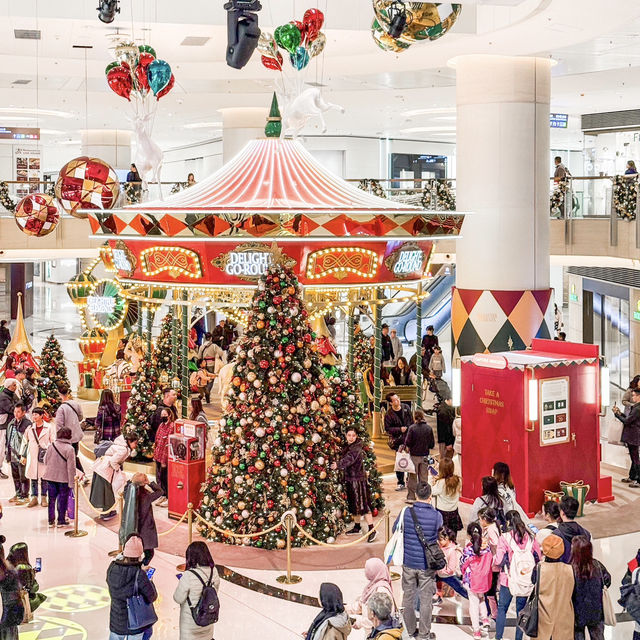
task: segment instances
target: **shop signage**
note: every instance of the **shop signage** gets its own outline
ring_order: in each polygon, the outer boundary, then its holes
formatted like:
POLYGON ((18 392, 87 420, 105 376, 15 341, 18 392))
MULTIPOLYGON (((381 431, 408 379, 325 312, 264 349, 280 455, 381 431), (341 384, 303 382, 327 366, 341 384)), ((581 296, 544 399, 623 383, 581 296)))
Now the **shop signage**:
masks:
POLYGON ((308 256, 306 275, 310 280, 319 279, 332 275, 339 280, 346 278, 350 273, 366 278, 372 278, 376 275, 378 266, 378 254, 373 250, 357 247, 334 247, 313 252, 308 256))
POLYGON ((184 276, 195 279, 202 277, 202 271, 198 254, 191 250, 181 247, 158 246, 143 250, 140 254, 142 262, 142 271, 147 276, 154 276, 162 273, 166 273, 173 278, 184 276))
POLYGON ((11 127, 0 126, 0 139, 23 140, 40 140, 40 128, 11 127))
POLYGON ((295 266, 296 262, 293 258, 285 255, 275 244, 271 246, 248 243, 237 247, 232 251, 218 256, 210 262, 228 275, 237 277, 244 280, 257 281, 268 269, 271 265, 277 262, 282 263, 289 267, 295 266))
POLYGON ((506 358, 504 356, 492 354, 475 354, 472 358, 472 362, 474 365, 486 368, 499 369, 505 369, 508 363, 506 358))
POLYGON ((570 437, 569 410, 569 377, 560 377, 562 378, 544 379, 540 380, 540 444, 543 446, 569 442, 570 437))
POLYGON ((571 284, 570 286, 569 299, 572 302, 579 302, 579 299, 576 290, 575 284, 571 284))
POLYGON ((122 240, 117 240, 115 247, 111 251, 114 266, 116 270, 125 272, 128 277, 132 276, 135 269, 136 261, 135 257, 122 240))
POLYGON ((414 243, 406 243, 396 249, 384 260, 387 267, 393 274, 399 278, 414 278, 422 276, 426 266, 426 255, 423 249, 414 243))
POLYGON ((637 302, 635 311, 633 311, 633 319, 637 321, 640 321, 640 298, 637 302))
POLYGON ((550 128, 568 128, 568 114, 550 113, 550 128))
POLYGON ((120 326, 124 320, 127 312, 128 305, 120 286, 116 281, 108 279, 102 279, 91 285, 90 294, 87 298, 87 310, 91 318, 97 327, 106 331, 110 331, 120 326))

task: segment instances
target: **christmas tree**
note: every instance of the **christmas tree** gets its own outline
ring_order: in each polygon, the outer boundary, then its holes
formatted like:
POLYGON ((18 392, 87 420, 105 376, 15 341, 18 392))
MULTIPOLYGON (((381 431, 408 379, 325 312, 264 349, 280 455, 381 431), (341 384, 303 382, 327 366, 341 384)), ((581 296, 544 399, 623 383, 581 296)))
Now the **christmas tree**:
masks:
POLYGON ((160 392, 158 371, 152 362, 146 356, 142 361, 131 390, 131 394, 128 401, 124 430, 125 435, 133 432, 138 435, 137 455, 141 458, 151 459, 153 455, 153 442, 149 440, 148 429, 150 428, 149 421, 158 404, 158 399, 160 392))
POLYGON ((365 423, 365 411, 361 402, 356 385, 344 370, 334 367, 324 370, 331 389, 330 394, 331 403, 334 413, 334 419, 338 426, 345 447, 346 443, 346 434, 349 429, 355 428, 356 432, 364 445, 364 465, 371 494, 372 515, 376 517, 380 509, 384 508, 384 500, 382 496, 382 478, 378 468, 372 440, 365 423))
POLYGON ((164 372, 170 373, 171 369, 172 347, 172 331, 173 313, 170 311, 163 319, 161 323, 160 333, 156 341, 152 356, 152 362, 160 376, 164 372))
POLYGON ((40 358, 40 376, 38 379, 38 392, 39 400, 48 402, 55 413, 60 404, 58 393, 58 389, 62 386, 70 387, 70 383, 67 375, 67 370, 64 360, 64 355, 59 343, 52 333, 47 339, 43 347, 40 358))
POLYGON ((353 353, 353 365, 354 371, 358 372, 363 375, 366 370, 372 366, 372 350, 369 337, 365 335, 358 324, 354 332, 352 349, 353 353))
MULTIPOLYGON (((290 270, 276 263, 261 279, 253 299, 246 330, 236 356, 227 410, 220 422, 220 434, 213 447, 213 463, 209 470, 200 511, 203 517, 218 527, 246 536, 238 539, 229 538, 203 526, 200 532, 210 539, 231 543, 241 543, 271 549, 286 546, 284 527, 260 538, 251 536, 278 523, 284 512, 295 509, 299 525, 314 538, 331 543, 344 528, 345 496, 339 473, 329 467, 339 457, 341 440, 334 430, 330 403, 321 365, 312 347, 313 335, 307 321, 307 313, 301 300, 297 280, 290 270)), ((302 532, 292 532, 292 544, 298 547, 309 543, 302 532)))

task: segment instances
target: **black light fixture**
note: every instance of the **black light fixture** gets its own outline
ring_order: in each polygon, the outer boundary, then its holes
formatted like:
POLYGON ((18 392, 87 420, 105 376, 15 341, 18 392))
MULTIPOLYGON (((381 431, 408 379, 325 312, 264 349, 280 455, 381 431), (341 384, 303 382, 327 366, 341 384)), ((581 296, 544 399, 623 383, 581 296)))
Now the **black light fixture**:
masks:
POLYGON ((116 13, 120 13, 119 0, 99 0, 99 6, 97 7, 98 15, 98 19, 104 23, 109 24, 113 22, 115 18, 116 13))
POLYGON ((233 68, 240 69, 246 65, 257 47, 260 34, 257 12, 261 10, 262 6, 259 0, 231 0, 223 5, 227 13, 227 26, 228 40, 226 56, 226 63, 233 68))
POLYGON ((399 38, 402 34, 407 24, 408 19, 407 16, 407 11, 405 3, 399 0, 396 0, 388 7, 387 12, 389 19, 389 27, 388 32, 391 37, 395 39, 399 38))

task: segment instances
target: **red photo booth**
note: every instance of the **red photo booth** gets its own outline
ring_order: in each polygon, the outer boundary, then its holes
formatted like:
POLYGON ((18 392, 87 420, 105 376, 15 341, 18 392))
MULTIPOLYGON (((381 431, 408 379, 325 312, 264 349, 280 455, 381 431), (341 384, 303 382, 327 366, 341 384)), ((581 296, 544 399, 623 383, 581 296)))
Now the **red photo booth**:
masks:
POLYGON ((517 499, 525 511, 532 515, 542 508, 545 490, 559 491, 560 481, 573 482, 581 480, 591 486, 586 500, 612 501, 611 477, 600 477, 600 440, 599 417, 601 406, 599 357, 598 346, 549 340, 534 339, 531 350, 476 355, 462 358, 461 371, 461 392, 463 500, 471 501, 482 494, 481 477, 491 474, 493 463, 501 461, 509 464, 517 491, 517 499))

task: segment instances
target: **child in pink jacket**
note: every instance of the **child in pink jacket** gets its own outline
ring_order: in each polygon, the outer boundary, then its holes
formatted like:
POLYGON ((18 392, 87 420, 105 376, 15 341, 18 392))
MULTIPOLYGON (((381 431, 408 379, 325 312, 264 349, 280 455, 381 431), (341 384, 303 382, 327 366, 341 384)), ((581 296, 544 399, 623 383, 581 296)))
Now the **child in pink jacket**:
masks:
POLYGON ((448 585, 457 593, 468 599, 467 591, 459 578, 462 550, 457 543, 457 536, 455 532, 448 528, 442 527, 438 534, 438 543, 444 554, 447 562, 446 567, 437 572, 437 576, 440 581, 448 585))

